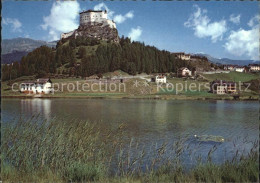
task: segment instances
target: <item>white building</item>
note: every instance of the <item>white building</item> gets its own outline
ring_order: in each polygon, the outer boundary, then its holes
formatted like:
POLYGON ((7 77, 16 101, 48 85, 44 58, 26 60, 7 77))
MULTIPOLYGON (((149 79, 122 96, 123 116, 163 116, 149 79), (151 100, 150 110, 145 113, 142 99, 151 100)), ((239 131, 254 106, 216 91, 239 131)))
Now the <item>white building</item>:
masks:
POLYGON ((160 83, 166 83, 167 81, 166 80, 166 76, 162 75, 157 75, 155 78, 155 82, 159 84, 160 83))
POLYGON ((40 78, 42 79, 38 79, 35 81, 30 81, 24 82, 20 84, 20 90, 22 93, 33 94, 49 94, 53 92, 53 89, 51 80, 46 78, 40 78))
POLYGON ((175 56, 175 58, 183 60, 190 60, 191 59, 191 55, 190 54, 186 54, 183 52, 177 52, 172 54, 176 55, 175 56))
POLYGON ((237 72, 245 72, 245 67, 235 67, 234 71, 235 70, 237 72))
POLYGON ((235 71, 235 68, 239 66, 236 65, 224 65, 224 70, 226 70, 235 71))
POLYGON ((256 72, 260 71, 260 65, 258 64, 249 64, 249 67, 250 71, 255 72, 256 72))
POLYGON ((64 39, 69 37, 75 33, 75 30, 67 33, 62 33, 61 35, 61 39, 63 39, 64 37, 64 39))
POLYGON ((87 10, 89 11, 84 11, 80 13, 80 25, 89 25, 87 24, 94 25, 99 23, 103 23, 104 25, 108 25, 112 28, 116 28, 116 25, 114 21, 108 19, 107 16, 107 11, 101 11, 87 10))
POLYGON ((184 67, 183 67, 179 69, 178 68, 177 75, 180 77, 184 77, 193 75, 192 74, 192 73, 188 68, 184 67))
MULTIPOLYGON (((111 28, 116 28, 116 25, 114 21, 107 18, 107 13, 106 9, 105 11, 98 10, 100 11, 89 10, 78 13, 80 14, 80 26, 89 25, 93 25, 102 24, 102 26, 109 26, 111 28)), ((67 38, 74 34, 76 30, 66 33, 62 33, 61 35, 61 39, 63 38, 67 38)), ((76 34, 75 37, 77 36, 76 34)))

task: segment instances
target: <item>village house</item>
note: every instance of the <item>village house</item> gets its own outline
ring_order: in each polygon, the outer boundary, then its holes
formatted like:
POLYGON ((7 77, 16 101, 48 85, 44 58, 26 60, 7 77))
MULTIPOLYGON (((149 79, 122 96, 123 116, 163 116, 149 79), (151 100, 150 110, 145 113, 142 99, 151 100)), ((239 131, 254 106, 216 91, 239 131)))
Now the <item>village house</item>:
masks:
POLYGON ((53 92, 52 81, 50 79, 46 78, 41 78, 34 81, 26 81, 20 84, 20 92, 30 94, 49 94, 53 92))
POLYGON ((155 81, 157 84, 162 83, 166 83, 167 82, 166 77, 165 75, 158 75, 156 76, 155 77, 155 81))
POLYGON ((235 67, 234 71, 239 72, 245 72, 245 67, 243 66, 238 66, 236 67, 235 67))
POLYGON ((249 64, 248 67, 249 65, 249 70, 252 72, 259 72, 260 70, 260 64, 249 64))
POLYGON ((210 83, 210 92, 213 93, 221 95, 222 94, 233 94, 237 93, 236 84, 235 82, 229 81, 215 80, 210 83))
POLYGON ((239 67, 236 65, 224 65, 224 70, 227 70, 234 71, 236 67, 239 67))
POLYGON ((177 72, 177 76, 180 77, 185 77, 193 75, 192 74, 192 73, 188 68, 184 67, 180 68, 179 68, 177 72))
POLYGON ((186 54, 183 52, 174 52, 176 53, 172 53, 174 54, 176 59, 186 60, 190 60, 191 56, 190 54, 186 54))

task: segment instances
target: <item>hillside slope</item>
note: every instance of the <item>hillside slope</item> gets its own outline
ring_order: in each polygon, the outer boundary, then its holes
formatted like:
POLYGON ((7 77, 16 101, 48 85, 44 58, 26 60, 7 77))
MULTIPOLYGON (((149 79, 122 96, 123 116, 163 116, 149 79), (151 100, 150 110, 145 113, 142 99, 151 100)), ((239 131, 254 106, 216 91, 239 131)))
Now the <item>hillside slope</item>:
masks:
POLYGON ((12 66, 3 66, 3 80, 10 78, 11 74, 13 79, 21 76, 36 75, 40 77, 52 74, 61 74, 79 77, 83 77, 110 72, 117 70, 121 70, 129 74, 134 75, 141 73, 157 73, 176 72, 179 67, 187 67, 192 69, 192 65, 186 61, 177 59, 169 52, 164 50, 160 50, 155 47, 146 45, 143 43, 137 42, 133 42, 128 38, 123 37, 117 42, 101 40, 93 38, 79 37, 75 39, 62 40, 57 43, 56 49, 53 49, 46 46, 42 46, 29 53, 27 56, 22 59, 20 63, 17 63, 12 66))

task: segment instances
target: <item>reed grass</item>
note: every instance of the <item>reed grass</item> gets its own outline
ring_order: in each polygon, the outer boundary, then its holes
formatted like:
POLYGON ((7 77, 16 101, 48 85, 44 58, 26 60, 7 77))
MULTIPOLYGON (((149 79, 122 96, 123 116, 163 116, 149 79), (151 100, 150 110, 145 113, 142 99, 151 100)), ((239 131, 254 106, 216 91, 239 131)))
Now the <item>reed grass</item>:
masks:
POLYGON ((21 119, 15 122, 3 123, 2 128, 1 155, 1 180, 8 182, 257 182, 259 181, 258 141, 250 142, 246 142, 252 144, 252 149, 247 155, 239 154, 237 150, 232 159, 227 160, 222 164, 215 164, 212 160, 212 156, 218 148, 216 144, 209 151, 206 161, 199 155, 194 159, 199 147, 195 147, 188 143, 188 136, 180 138, 173 143, 165 142, 161 144, 154 144, 148 149, 134 139, 126 139, 125 136, 127 126, 123 124, 116 127, 112 127, 108 129, 99 128, 99 124, 76 120, 71 121, 67 120, 54 119, 51 121, 39 121, 36 116, 24 121, 21 119), (196 162, 193 167, 187 170, 183 161, 183 156, 188 156, 190 160, 196 162))

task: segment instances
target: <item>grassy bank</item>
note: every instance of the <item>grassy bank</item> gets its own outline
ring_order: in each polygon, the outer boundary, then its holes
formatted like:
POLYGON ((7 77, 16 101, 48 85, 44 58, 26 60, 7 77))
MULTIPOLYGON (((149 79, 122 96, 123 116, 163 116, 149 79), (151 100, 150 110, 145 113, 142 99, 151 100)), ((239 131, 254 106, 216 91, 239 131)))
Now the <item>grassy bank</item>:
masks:
MULTIPOLYGON (((208 74, 202 75, 209 81, 203 80, 204 81, 197 80, 178 78, 168 78, 167 82, 172 84, 174 86, 173 90, 166 90, 166 86, 162 86, 163 89, 158 88, 156 84, 151 82, 146 85, 144 83, 145 80, 140 78, 134 78, 128 79, 119 87, 115 90, 104 84, 100 87, 95 85, 92 90, 83 90, 88 88, 84 88, 83 85, 86 84, 86 80, 78 78, 52 79, 53 83, 55 83, 54 90, 55 88, 55 95, 44 95, 41 97, 50 98, 117 98, 115 99, 122 98, 150 99, 185 100, 232 100, 234 96, 228 95, 220 95, 209 93, 209 82, 216 79, 232 81, 239 82, 237 81, 246 82, 255 79, 259 78, 259 74, 231 72, 230 73, 208 74), (79 90, 71 91, 73 85, 79 87, 79 90), (136 81, 138 82, 138 87, 134 86, 136 81)), ((33 79, 29 77, 22 77, 15 80, 6 82, 2 82, 1 93, 3 97, 34 97, 32 96, 20 93, 17 85, 13 88, 18 91, 12 91, 12 84, 15 83, 19 84, 25 80, 33 79)), ((259 96, 257 93, 258 84, 256 81, 252 87, 254 90, 253 92, 250 87, 245 92, 245 87, 241 87, 243 91, 240 92, 240 100, 258 100, 259 96)), ((103 74, 109 76, 120 75, 125 76, 123 75, 129 76, 124 73, 118 71, 116 72, 103 74)))
MULTIPOLYGON (((157 87, 152 83, 151 86, 147 87, 133 88, 131 83, 126 83, 126 92, 115 91, 99 92, 70 92, 66 91, 62 92, 56 92, 53 94, 38 96, 36 97, 47 98, 95 98, 118 99, 127 99, 125 98, 134 99, 151 99, 174 100, 234 100, 233 95, 219 95, 210 93, 204 89, 200 91, 189 91, 191 90, 184 91, 180 91, 172 90, 174 91, 160 90, 157 93, 157 87)), ((2 98, 34 98, 34 95, 29 95, 23 94, 19 92, 15 92, 11 91, 10 87, 7 86, 6 83, 3 83, 2 88, 2 98)), ((259 100, 259 95, 250 91, 246 92, 240 93, 240 98, 236 100, 259 100)), ((181 81, 184 82, 186 81, 181 81)))
POLYGON ((246 156, 242 156, 235 153, 233 159, 222 164, 216 165, 211 161, 211 157, 216 149, 215 145, 208 153, 207 161, 200 161, 198 157, 196 165, 188 171, 185 168, 181 159, 182 155, 189 150, 192 155, 193 151, 185 143, 185 138, 181 138, 174 143, 171 148, 167 148, 167 142, 153 147, 150 151, 140 148, 137 141, 125 139, 125 135, 127 126, 124 124, 107 129, 99 128, 100 125, 77 120, 73 121, 60 120, 55 119, 50 122, 44 121, 38 121, 34 118, 24 121, 12 122, 2 124, 1 163, 1 179, 5 182, 66 182, 70 181, 77 182, 81 181, 112 182, 196 182, 258 182, 259 178, 258 173, 258 141, 253 143, 251 152, 246 156))
POLYGON ((242 73, 233 71, 229 73, 225 73, 209 74, 202 74, 207 80, 212 81, 217 79, 220 80, 230 81, 237 82, 246 82, 254 79, 258 79, 260 76, 260 74, 258 73, 242 73))

